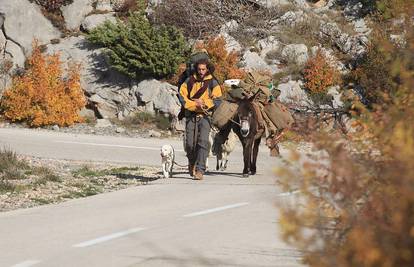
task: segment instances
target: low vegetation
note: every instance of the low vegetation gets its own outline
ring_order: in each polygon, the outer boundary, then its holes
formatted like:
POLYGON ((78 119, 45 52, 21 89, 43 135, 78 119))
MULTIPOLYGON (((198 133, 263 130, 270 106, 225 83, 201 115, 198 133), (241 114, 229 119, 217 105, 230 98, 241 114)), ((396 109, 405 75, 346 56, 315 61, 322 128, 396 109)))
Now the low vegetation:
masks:
POLYGON ((157 168, 140 167, 112 166, 95 164, 85 165, 80 165, 72 162, 58 161, 54 160, 52 164, 46 160, 38 160, 34 163, 19 156, 14 152, 8 149, 0 149, 0 211, 15 209, 60 202, 69 199, 89 196, 133 186, 142 185, 158 178, 157 168))
POLYGON ((12 121, 25 122, 32 127, 51 125, 67 126, 83 120, 77 113, 86 105, 86 100, 80 85, 80 66, 75 64, 70 65, 66 78, 62 70, 62 64, 58 54, 50 55, 44 55, 35 40, 33 47, 33 53, 28 59, 28 68, 23 76, 17 76, 13 78, 12 86, 5 91, 1 100, 0 105, 4 117, 12 121))
POLYGON ((113 68, 126 75, 134 79, 139 79, 151 77, 158 78, 162 78, 170 76, 175 73, 179 63, 184 61, 184 55, 186 54, 187 48, 183 35, 175 27, 163 25, 154 28, 141 12, 131 13, 126 22, 119 20, 115 23, 107 22, 93 30, 88 36, 89 41, 105 48, 109 56, 113 68))
POLYGON ((326 267, 330 266, 349 267, 359 266, 363 267, 414 266, 414 219, 412 207, 414 206, 414 164, 414 99, 413 95, 414 77, 414 27, 410 21, 414 12, 414 3, 410 1, 375 1, 380 17, 378 30, 381 34, 373 35, 375 45, 369 52, 357 70, 355 83, 360 82, 371 104, 366 106, 357 101, 350 105, 350 111, 354 117, 354 131, 345 136, 328 134, 316 128, 310 128, 307 138, 314 143, 317 153, 305 160, 299 154, 293 153, 287 168, 281 168, 278 172, 281 184, 288 190, 296 190, 300 192, 295 206, 282 208, 281 223, 285 240, 304 251, 304 261, 308 266, 326 267), (400 26, 400 31, 404 33, 405 45, 397 44, 389 40, 389 31, 393 26, 389 18, 396 18, 406 21, 400 26), (302 159, 305 163, 299 168, 295 164, 302 159), (382 10, 382 3, 389 11, 382 10))
POLYGON ((314 57, 309 58, 304 68, 303 73, 305 84, 304 84, 312 100, 317 104, 330 103, 332 99, 327 94, 329 87, 339 84, 341 75, 337 69, 333 66, 331 64, 319 49, 314 57))

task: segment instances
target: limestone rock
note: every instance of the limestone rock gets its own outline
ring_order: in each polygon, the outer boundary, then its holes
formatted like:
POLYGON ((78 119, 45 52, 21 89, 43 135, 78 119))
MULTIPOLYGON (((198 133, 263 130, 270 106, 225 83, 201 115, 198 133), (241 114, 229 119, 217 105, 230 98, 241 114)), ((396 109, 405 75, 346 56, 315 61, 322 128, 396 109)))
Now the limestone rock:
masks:
POLYGON ((245 69, 250 70, 267 71, 273 74, 278 72, 279 70, 277 66, 273 65, 268 65, 266 61, 262 58, 260 56, 257 52, 246 51, 243 56, 242 61, 243 64, 245 69))
POLYGON ((52 26, 51 22, 44 17, 40 9, 37 5, 26 0, 3 1, 0 1, 0 17, 2 17, 4 21, 3 26, 4 32, 6 39, 10 40, 19 46, 20 46, 26 56, 32 53, 32 43, 35 38, 38 39, 41 44, 45 44, 49 43, 51 39, 59 38, 61 34, 57 29, 52 26))
POLYGON ((146 106, 146 111, 149 112, 159 111, 163 113, 171 114, 173 117, 178 115, 180 108, 180 104, 177 97, 177 88, 174 86, 165 82, 161 82, 154 79, 150 80, 145 80, 139 83, 134 90, 139 101, 143 102, 146 106))
POLYGON ((114 23, 116 23, 115 13, 107 13, 105 14, 96 14, 89 16, 85 18, 81 25, 83 30, 87 31, 88 32, 92 31, 92 30, 101 25, 106 21, 110 21, 114 23))
POLYGON ((98 0, 96 4, 95 10, 103 12, 110 12, 114 11, 110 0, 98 0))
POLYGON ((282 56, 286 61, 298 64, 299 65, 304 65, 308 59, 308 49, 306 45, 302 44, 290 44, 285 46, 282 50, 282 56))
POLYGON ((308 96, 306 92, 302 89, 303 83, 300 81, 288 81, 287 83, 283 83, 278 85, 278 89, 279 89, 281 93, 280 92, 279 100, 283 103, 299 107, 311 107, 313 106, 313 102, 308 96))
POLYGON ((13 63, 13 69, 25 68, 24 67, 25 61, 25 57, 23 52, 20 46, 19 46, 15 43, 9 40, 7 40, 5 46, 5 52, 12 57, 10 59, 13 63))
POLYGON ((258 46, 260 50, 260 57, 263 59, 265 59, 267 54, 272 51, 278 50, 279 48, 279 43, 275 36, 270 36, 266 38, 258 41, 258 46))
POLYGON ((73 3, 68 5, 61 8, 64 19, 65 19, 66 27, 71 30, 79 30, 79 28, 86 15, 93 11, 93 9, 92 5, 93 1, 91 0, 74 0, 73 3))
POLYGON ((95 126, 97 128, 102 128, 111 127, 112 125, 112 123, 107 119, 98 119, 95 126))

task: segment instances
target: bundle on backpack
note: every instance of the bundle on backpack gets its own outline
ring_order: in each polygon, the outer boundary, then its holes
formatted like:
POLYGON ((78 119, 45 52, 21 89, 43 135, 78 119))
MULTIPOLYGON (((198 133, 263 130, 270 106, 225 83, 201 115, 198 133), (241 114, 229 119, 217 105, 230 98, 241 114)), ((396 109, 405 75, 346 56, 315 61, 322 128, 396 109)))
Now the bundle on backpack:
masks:
POLYGON ((259 73, 254 71, 248 73, 245 79, 241 81, 237 86, 232 86, 231 90, 229 90, 229 96, 234 100, 239 100, 247 98, 251 96, 256 95, 257 100, 262 103, 267 103, 271 94, 269 87, 272 83, 271 77, 259 73))
POLYGON ((218 107, 213 114, 211 122, 213 125, 220 129, 224 127, 236 114, 238 109, 238 104, 234 103, 224 100, 223 99, 221 103, 218 107))
POLYGON ((284 105, 277 101, 271 102, 264 106, 263 110, 267 116, 271 121, 279 130, 286 129, 290 128, 294 122, 294 119, 289 111, 284 105))

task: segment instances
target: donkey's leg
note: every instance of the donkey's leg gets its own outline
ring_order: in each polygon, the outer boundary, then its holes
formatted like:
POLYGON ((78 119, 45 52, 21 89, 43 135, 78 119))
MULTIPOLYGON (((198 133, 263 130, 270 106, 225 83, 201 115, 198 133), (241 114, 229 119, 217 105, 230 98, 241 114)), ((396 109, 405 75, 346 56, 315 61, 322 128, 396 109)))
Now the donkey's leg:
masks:
POLYGON ((261 140, 261 138, 259 138, 254 141, 252 157, 251 159, 252 161, 250 170, 250 174, 254 175, 256 174, 257 166, 256 164, 257 160, 258 153, 261 140))
POLYGON ((245 141, 243 145, 243 154, 244 162, 243 177, 249 177, 252 153, 252 149, 253 141, 249 139, 245 141))

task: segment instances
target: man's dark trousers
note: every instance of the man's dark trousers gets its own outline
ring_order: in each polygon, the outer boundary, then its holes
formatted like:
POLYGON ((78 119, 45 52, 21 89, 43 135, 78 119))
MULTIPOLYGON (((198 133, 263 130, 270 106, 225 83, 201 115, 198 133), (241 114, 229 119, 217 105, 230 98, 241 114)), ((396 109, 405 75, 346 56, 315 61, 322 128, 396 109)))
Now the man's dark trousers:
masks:
POLYGON ((202 115, 204 116, 190 116, 186 118, 186 146, 187 156, 190 165, 195 165, 196 170, 204 173, 206 169, 206 161, 209 154, 208 147, 209 149, 209 136, 211 128, 210 121, 209 117, 202 115))

